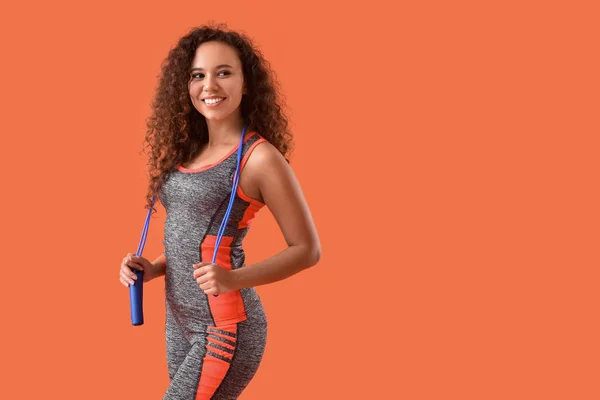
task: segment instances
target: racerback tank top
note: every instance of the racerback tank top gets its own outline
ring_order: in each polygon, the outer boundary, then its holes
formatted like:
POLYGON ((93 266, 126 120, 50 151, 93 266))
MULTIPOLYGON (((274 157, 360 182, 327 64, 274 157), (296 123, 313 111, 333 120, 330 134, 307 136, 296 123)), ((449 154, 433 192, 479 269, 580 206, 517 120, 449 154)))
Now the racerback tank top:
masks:
MULTIPOLYGON (((246 319, 246 313, 261 302, 255 288, 246 288, 217 296, 207 295, 199 287, 193 276, 194 269, 193 264, 212 261, 217 235, 229 203, 237 160, 238 145, 231 152, 216 163, 197 169, 187 169, 180 165, 169 174, 159 194, 160 200, 166 211, 166 216, 163 241, 166 260, 165 295, 167 305, 180 325, 206 325, 219 326, 240 322, 246 319)), ((217 254, 216 264, 225 269, 235 269, 245 267, 245 255, 242 245, 254 216, 265 204, 248 197, 238 188, 217 254)), ((249 132, 244 139, 242 152, 241 171, 254 148, 260 143, 266 140, 256 132, 249 132)))

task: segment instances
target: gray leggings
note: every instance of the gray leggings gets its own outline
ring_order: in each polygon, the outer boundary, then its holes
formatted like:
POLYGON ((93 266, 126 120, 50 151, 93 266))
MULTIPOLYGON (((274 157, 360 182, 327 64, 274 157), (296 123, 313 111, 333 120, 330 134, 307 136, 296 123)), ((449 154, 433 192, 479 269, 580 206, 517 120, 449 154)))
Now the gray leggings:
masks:
POLYGON ((263 307, 261 303, 247 311, 247 319, 241 322, 225 326, 213 327, 207 326, 198 333, 184 335, 183 330, 175 320, 167 303, 166 318, 166 339, 167 361, 170 384, 162 400, 196 400, 201 399, 226 400, 238 398, 254 376, 260 365, 266 344, 267 322, 263 307))

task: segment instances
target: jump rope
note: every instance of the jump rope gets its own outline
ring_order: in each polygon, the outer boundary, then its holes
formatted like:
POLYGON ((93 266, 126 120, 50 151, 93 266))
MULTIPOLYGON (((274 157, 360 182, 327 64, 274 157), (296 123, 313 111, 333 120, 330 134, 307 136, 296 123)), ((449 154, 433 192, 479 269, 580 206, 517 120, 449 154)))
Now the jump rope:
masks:
MULTIPOLYGON (((143 325, 144 321, 143 312, 143 271, 133 270, 137 277, 133 285, 129 285, 130 293, 130 299, 131 319, 133 326, 143 325)), ((237 160, 235 174, 229 204, 218 232, 216 240, 215 247, 211 263, 215 264, 218 250, 220 244, 226 227, 239 183, 240 168, 242 151, 244 138, 246 131, 246 126, 244 124, 237 153, 237 160)), ((148 231, 151 214, 156 196, 153 196, 144 225, 140 241, 135 255, 138 256, 142 255, 145 244, 148 231)), ((218 296, 218 293, 212 296, 218 296)))

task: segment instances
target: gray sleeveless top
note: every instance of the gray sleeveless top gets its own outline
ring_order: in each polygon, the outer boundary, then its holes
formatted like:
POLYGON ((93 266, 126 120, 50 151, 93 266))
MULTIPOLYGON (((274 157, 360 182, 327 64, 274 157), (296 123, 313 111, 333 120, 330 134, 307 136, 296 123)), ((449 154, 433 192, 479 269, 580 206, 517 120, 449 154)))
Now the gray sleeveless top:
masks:
MULTIPOLYGON (((259 296, 254 288, 246 288, 217 296, 207 295, 199 287, 193 276, 193 264, 212 261, 215 240, 229 203, 236 166, 238 146, 217 163, 198 169, 189 169, 179 166, 169 174, 159 194, 160 200, 166 211, 163 245, 166 259, 165 291, 166 303, 180 325, 205 325, 220 326, 240 322, 246 319, 246 312, 257 306, 261 305, 259 296)), ((256 213, 265 205, 249 198, 238 188, 218 252, 216 264, 227 269, 235 269, 245 267, 245 254, 242 246, 242 242, 249 229, 251 221, 256 213)), ((241 168, 242 169, 252 150, 265 139, 255 132, 248 132, 244 139, 241 168)))

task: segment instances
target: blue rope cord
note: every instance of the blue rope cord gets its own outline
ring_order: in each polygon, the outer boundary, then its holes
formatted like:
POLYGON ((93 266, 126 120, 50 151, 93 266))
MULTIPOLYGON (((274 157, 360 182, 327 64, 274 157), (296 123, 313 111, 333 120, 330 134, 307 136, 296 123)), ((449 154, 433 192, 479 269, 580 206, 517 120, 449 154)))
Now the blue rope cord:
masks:
MULTIPOLYGON (((218 252, 232 208, 239 183, 241 157, 243 149, 243 144, 246 131, 246 126, 244 125, 238 148, 236 168, 232 190, 227 210, 221 223, 216 239, 215 248, 211 262, 215 265, 218 252)), ((144 321, 143 318, 143 271, 134 270, 137 278, 133 285, 130 285, 130 294, 131 316, 133 325, 142 325, 144 321)), ((155 201, 156 195, 152 198, 150 207, 147 214, 139 244, 136 252, 136 256, 141 256, 146 242, 152 210, 155 201)), ((212 296, 218 296, 218 293, 212 296)))

